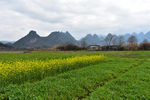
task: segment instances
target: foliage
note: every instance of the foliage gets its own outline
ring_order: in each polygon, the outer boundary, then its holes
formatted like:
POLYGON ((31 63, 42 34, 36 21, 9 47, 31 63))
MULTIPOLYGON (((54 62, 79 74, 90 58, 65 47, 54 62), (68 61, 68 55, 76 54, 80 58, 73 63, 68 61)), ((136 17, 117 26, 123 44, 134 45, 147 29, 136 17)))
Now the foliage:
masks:
POLYGON ((146 42, 145 43, 141 43, 139 47, 140 50, 150 50, 150 43, 146 42))
POLYGON ((124 50, 136 51, 139 50, 139 47, 137 43, 131 43, 129 44, 125 46, 124 45, 124 50))
POLYGON ((56 46, 55 48, 62 51, 66 51, 79 50, 84 50, 86 48, 84 47, 80 47, 76 45, 72 44, 67 44, 69 45, 61 46, 56 46))

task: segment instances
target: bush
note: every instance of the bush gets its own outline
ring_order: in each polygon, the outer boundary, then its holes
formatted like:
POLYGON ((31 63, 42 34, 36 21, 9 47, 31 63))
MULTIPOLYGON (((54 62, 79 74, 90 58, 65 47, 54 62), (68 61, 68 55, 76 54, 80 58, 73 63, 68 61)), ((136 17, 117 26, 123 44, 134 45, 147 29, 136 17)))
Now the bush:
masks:
POLYGON ((105 51, 119 51, 117 50, 122 51, 124 50, 124 47, 122 46, 116 45, 113 45, 109 46, 102 46, 102 50, 105 51))
POLYGON ((79 50, 84 50, 86 48, 82 47, 72 44, 67 44, 69 45, 61 46, 55 46, 56 51, 57 50, 66 51, 79 50))
POLYGON ((150 43, 141 43, 139 47, 140 50, 150 50, 150 43))
POLYGON ((130 50, 128 51, 133 50, 138 50, 139 48, 138 44, 136 43, 131 43, 126 46, 124 46, 124 50, 130 50))

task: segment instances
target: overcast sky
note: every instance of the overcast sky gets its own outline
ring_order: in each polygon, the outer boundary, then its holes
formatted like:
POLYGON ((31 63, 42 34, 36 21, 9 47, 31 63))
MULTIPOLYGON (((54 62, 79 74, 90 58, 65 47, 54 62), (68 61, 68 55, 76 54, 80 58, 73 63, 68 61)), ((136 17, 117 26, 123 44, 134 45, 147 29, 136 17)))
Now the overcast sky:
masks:
POLYGON ((108 33, 119 34, 121 34, 133 32, 142 32, 140 31, 146 32, 150 30, 150 0, 0 0, 0 40, 4 40, 13 41, 18 39, 26 35, 31 30, 36 30, 40 36, 45 36, 49 35, 52 31, 68 31, 77 39, 78 39, 90 33, 95 34, 102 34, 104 35, 108 33))

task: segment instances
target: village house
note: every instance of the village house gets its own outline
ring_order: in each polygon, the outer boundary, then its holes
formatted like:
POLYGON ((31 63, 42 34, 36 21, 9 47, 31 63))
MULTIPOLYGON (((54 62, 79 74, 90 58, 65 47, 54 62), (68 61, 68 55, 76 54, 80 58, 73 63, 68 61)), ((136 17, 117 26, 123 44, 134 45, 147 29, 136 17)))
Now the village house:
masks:
POLYGON ((89 45, 87 48, 90 50, 101 50, 101 46, 99 45, 89 45))

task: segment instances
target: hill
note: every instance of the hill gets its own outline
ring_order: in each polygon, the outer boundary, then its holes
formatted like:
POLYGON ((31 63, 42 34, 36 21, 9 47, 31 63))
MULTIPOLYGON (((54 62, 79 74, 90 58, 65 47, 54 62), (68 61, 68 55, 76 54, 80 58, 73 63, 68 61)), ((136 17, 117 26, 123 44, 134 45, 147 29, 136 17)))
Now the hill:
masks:
POLYGON ((78 44, 78 43, 73 36, 70 36, 72 35, 68 32, 61 32, 57 31, 53 32, 49 35, 46 37, 42 37, 38 35, 36 31, 30 31, 29 34, 28 34, 24 37, 20 39, 13 44, 15 46, 13 47, 20 48, 51 48, 56 45, 61 45, 72 44, 70 43, 74 44, 78 44))
POLYGON ((4 44, 0 42, 0 50, 8 50, 13 48, 14 47, 8 44, 4 44))

